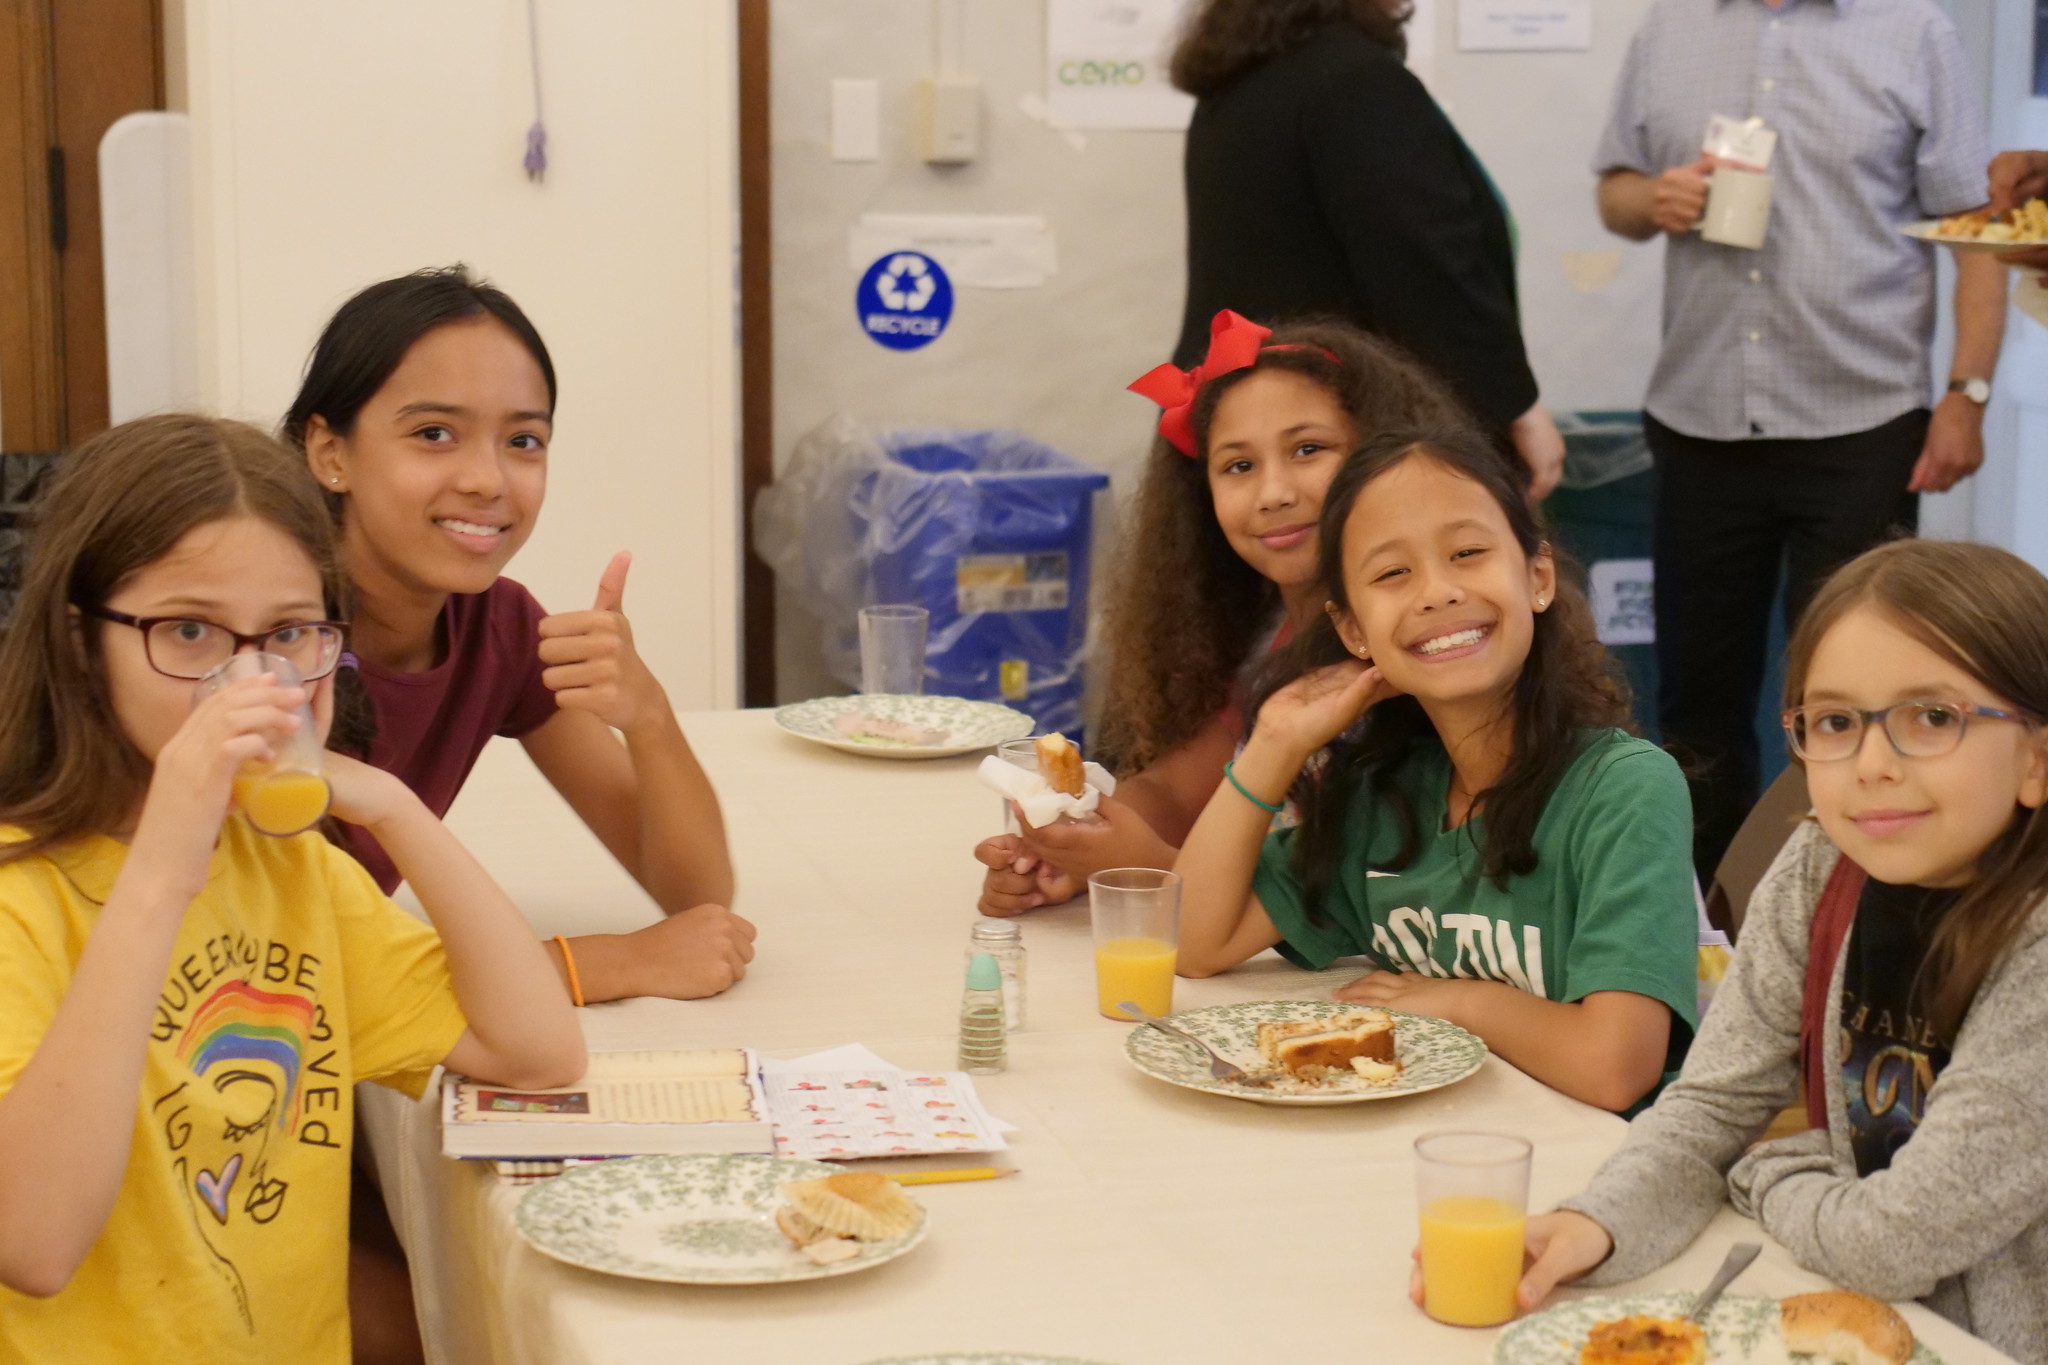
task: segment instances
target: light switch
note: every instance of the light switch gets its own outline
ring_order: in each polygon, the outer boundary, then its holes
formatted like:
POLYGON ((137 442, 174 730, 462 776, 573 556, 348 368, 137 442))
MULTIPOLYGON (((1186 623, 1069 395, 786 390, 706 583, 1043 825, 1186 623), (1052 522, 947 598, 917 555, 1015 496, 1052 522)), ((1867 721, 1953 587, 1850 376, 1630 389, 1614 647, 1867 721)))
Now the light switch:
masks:
POLYGON ((832 82, 831 118, 831 138, 832 160, 842 162, 872 162, 880 160, 880 82, 873 79, 835 78, 832 82))
POLYGON ((972 162, 979 154, 981 88, 979 80, 958 77, 938 77, 920 81, 919 104, 922 127, 920 139, 922 157, 926 162, 936 164, 962 164, 972 162))

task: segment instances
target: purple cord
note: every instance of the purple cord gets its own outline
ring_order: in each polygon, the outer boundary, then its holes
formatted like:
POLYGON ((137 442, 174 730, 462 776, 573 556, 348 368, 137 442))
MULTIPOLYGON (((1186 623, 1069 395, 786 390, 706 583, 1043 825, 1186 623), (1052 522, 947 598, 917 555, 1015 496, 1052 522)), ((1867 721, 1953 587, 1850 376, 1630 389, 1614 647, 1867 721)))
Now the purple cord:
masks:
POLYGON ((537 182, 543 180, 547 164, 546 151, 547 134, 543 124, 537 120, 528 130, 523 164, 529 179, 537 182))
POLYGON ((547 164, 546 151, 547 136, 544 124, 538 35, 537 0, 528 0, 529 38, 534 97, 535 119, 528 131, 523 165, 530 181, 538 183, 543 181, 547 164))

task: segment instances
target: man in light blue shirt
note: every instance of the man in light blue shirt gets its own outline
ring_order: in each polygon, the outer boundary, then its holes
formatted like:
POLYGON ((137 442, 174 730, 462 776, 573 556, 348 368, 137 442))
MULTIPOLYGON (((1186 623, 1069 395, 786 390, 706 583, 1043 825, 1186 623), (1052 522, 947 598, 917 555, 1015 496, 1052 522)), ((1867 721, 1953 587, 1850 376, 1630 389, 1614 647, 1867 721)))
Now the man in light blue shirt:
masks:
POLYGON ((1609 229, 1637 241, 1667 234, 1662 351, 1645 401, 1648 434, 1658 463, 1655 534, 1659 722, 1665 737, 1695 767, 1696 867, 1708 878, 1758 792, 1759 756, 1752 722, 1765 669, 1768 622, 1783 565, 1786 615, 1793 619, 1832 569, 1891 534, 1916 528, 1918 492, 1948 489, 1982 463, 1981 425, 2004 323, 2004 267, 1987 255, 1958 257, 1956 354, 1946 395, 1929 411, 1935 300, 1934 250, 1897 231, 1906 222, 1973 209, 1985 203, 1988 152, 1977 95, 1952 24, 1932 0, 1657 0, 1634 38, 1595 161, 1602 218, 1609 229), (1704 207, 1712 165, 1701 149, 1710 116, 1760 117, 1777 135, 1767 236, 1759 250, 1711 243, 1692 230, 1704 207))

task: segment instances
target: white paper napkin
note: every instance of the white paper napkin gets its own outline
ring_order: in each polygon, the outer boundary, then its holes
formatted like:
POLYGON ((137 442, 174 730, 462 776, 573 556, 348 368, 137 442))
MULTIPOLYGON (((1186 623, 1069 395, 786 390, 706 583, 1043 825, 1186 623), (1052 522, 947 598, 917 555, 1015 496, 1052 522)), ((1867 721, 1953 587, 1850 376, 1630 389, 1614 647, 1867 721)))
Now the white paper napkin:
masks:
POLYGON ((1101 796, 1115 793, 1116 780, 1108 771, 1093 762, 1083 764, 1085 787, 1082 796, 1075 797, 1053 789, 1038 772, 1017 767, 994 754, 984 759, 978 771, 981 782, 1018 805, 1026 822, 1034 829, 1049 825, 1063 815, 1078 818, 1091 814, 1098 808, 1101 796))

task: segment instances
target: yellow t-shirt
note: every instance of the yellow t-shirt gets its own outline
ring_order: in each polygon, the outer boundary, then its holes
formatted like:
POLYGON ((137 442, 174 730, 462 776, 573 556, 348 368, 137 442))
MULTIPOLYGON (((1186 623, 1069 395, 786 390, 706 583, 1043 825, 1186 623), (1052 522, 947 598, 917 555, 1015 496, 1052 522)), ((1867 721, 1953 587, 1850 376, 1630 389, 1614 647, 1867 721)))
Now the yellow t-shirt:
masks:
MULTIPOLYGON (((107 1226, 65 1289, 45 1300, 0 1288, 0 1361, 126 1362, 141 1358, 198 1362, 348 1362, 347 1235, 354 1082, 414 1074, 443 1060, 465 1029, 438 936, 389 901, 356 862, 315 834, 271 839, 234 815, 224 825, 205 888, 186 910, 151 1026, 128 1166, 107 1226)), ((10 1090, 49 1027, 128 850, 120 842, 97 835, 0 868, 0 1095, 10 1090)), ((21 831, 0 826, 0 841, 19 840, 21 831)))

